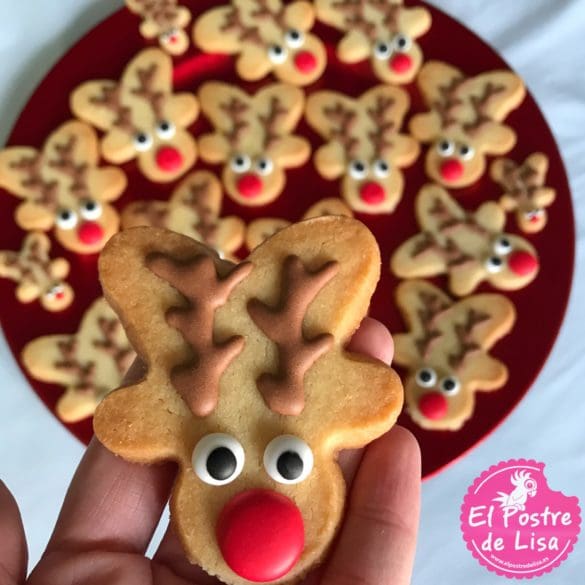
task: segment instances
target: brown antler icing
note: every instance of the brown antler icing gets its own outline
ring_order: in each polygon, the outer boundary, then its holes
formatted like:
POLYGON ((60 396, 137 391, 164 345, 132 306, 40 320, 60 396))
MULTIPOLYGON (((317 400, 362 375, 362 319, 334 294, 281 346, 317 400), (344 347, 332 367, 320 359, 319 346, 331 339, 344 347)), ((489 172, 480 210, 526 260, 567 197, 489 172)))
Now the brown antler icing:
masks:
POLYGON ((73 337, 66 341, 59 341, 57 346, 63 359, 54 363, 55 368, 75 375, 77 379, 73 387, 80 392, 96 392, 95 383, 95 362, 89 361, 82 363, 76 358, 77 340, 73 337))
POLYGON ((239 9, 234 6, 226 16, 225 20, 220 30, 224 32, 232 30, 239 32, 238 42, 250 42, 260 46, 264 46, 264 42, 260 33, 259 26, 246 25, 242 19, 242 16, 239 9))
POLYGON ((134 351, 125 344, 120 345, 117 340, 117 334, 122 330, 122 326, 118 318, 113 318, 109 319, 102 316, 98 320, 98 326, 102 335, 102 339, 94 340, 93 346, 103 351, 112 357, 116 365, 116 367, 120 375, 124 375, 130 367, 135 356, 134 351))
POLYGON ((323 108, 323 114, 332 121, 333 126, 329 133, 329 140, 339 142, 343 147, 347 155, 351 158, 359 144, 359 141, 352 132, 352 127, 357 120, 357 113, 349 108, 344 107, 341 102, 337 102, 334 106, 323 108))
POLYGON ((485 85, 482 95, 478 96, 470 96, 470 103, 472 107, 475 118, 473 121, 464 124, 463 127, 465 131, 471 134, 479 130, 483 124, 492 120, 490 116, 486 114, 485 109, 491 99, 496 95, 506 90, 504 85, 496 85, 490 82, 485 85))
POLYGON ((481 323, 490 319, 490 315, 473 309, 470 309, 467 313, 466 319, 464 323, 456 323, 454 326, 455 335, 459 343, 459 348, 457 352, 448 356, 449 365, 455 370, 461 367, 466 357, 472 353, 481 349, 480 345, 471 339, 474 328, 481 323))
POLYGON ((422 307, 417 311, 417 315, 422 328, 422 336, 414 340, 415 344, 420 355, 423 359, 427 357, 432 347, 433 343, 443 335, 436 327, 437 320, 445 311, 451 307, 451 303, 445 302, 443 298, 436 293, 422 291, 419 295, 422 307))
POLYGON ((163 106, 165 95, 162 91, 153 89, 154 79, 159 67, 156 63, 152 63, 149 67, 142 69, 138 69, 136 75, 138 79, 139 85, 131 90, 132 94, 146 101, 151 107, 158 121, 163 120, 163 106))
POLYGON ((49 161, 49 166, 71 179, 71 184, 69 188, 70 193, 76 197, 80 198, 87 197, 89 192, 88 186, 86 180, 88 168, 88 164, 84 162, 82 163, 76 163, 74 159, 74 152, 77 141, 76 135, 70 135, 67 141, 61 144, 55 144, 54 149, 57 157, 49 161))
POLYGON ((242 131, 249 126, 249 121, 245 119, 250 107, 243 101, 236 97, 232 97, 229 102, 220 105, 221 109, 232 122, 232 128, 228 131, 224 131, 223 134, 228 141, 233 144, 237 144, 239 140, 242 131))
POLYGON ((121 94, 122 88, 120 84, 114 86, 103 86, 101 95, 97 96, 93 96, 89 98, 90 103, 99 106, 106 108, 116 115, 116 117, 113 122, 113 126, 118 128, 130 134, 136 133, 136 128, 133 123, 131 109, 123 105, 121 99, 121 94))
POLYGON ((374 148, 376 155, 380 156, 385 148, 392 148, 393 142, 388 138, 396 131, 395 123, 385 115, 395 106, 395 99, 391 97, 386 97, 378 95, 375 106, 366 110, 369 117, 374 125, 374 130, 368 132, 368 136, 374 148))
POLYGON ((58 204, 57 195, 58 185, 57 181, 46 181, 43 177, 41 171, 43 164, 43 155, 39 153, 31 157, 23 157, 19 160, 10 163, 10 168, 20 171, 24 176, 21 185, 28 189, 32 189, 38 194, 34 201, 35 203, 51 210, 56 210, 58 204))
POLYGON ((369 3, 368 0, 339 0, 331 5, 345 16, 345 30, 357 30, 369 39, 375 42, 377 32, 375 24, 367 19, 366 14, 366 8, 369 3))

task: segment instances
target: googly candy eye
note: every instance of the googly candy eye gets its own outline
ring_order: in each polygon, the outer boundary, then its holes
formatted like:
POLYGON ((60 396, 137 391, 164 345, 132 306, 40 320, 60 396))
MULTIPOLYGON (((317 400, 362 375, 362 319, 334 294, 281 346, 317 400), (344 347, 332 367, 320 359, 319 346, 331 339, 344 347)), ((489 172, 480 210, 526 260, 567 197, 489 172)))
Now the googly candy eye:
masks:
POLYGON ((355 160, 350 163, 349 168, 349 173, 351 177, 357 180, 363 179, 367 176, 368 172, 368 168, 366 164, 362 161, 358 160, 355 160))
POLYGON ((289 48, 297 48, 301 47, 304 43, 305 39, 304 34, 300 31, 296 29, 289 29, 285 34, 285 42, 289 48))
POLYGON ((88 199, 82 202, 79 209, 79 212, 82 217, 87 220, 95 220, 99 218, 102 214, 102 208, 101 204, 97 201, 88 199))
POLYGON ((271 61, 275 64, 281 64, 285 62, 288 55, 288 51, 283 47, 279 45, 272 45, 268 50, 268 56, 271 61))
POLYGON ((460 389, 461 385, 459 380, 454 376, 447 376, 440 381, 439 387, 445 394, 452 395, 456 394, 460 389))
POLYGON ((425 388, 431 388, 436 384, 437 380, 437 375, 434 369, 428 367, 424 367, 419 370, 416 375, 416 382, 420 387, 425 388))
POLYGON ((504 267, 504 261, 498 256, 493 256, 488 258, 485 262, 485 266, 486 270, 490 273, 498 273, 502 271, 504 267))
POLYGON ((148 151, 152 147, 153 141, 152 137, 150 134, 143 132, 138 132, 134 137, 134 146, 137 151, 142 152, 148 151))
POLYGON ((199 440, 192 454, 192 465, 195 472, 202 481, 210 485, 218 486, 230 483, 239 476, 244 466, 245 456, 242 445, 232 436, 222 433, 213 433, 205 436, 199 440))
POLYGON ((390 167, 389 163, 382 159, 377 159, 373 164, 373 170, 375 175, 379 178, 384 178, 388 176, 390 172, 390 167))
POLYGON ((45 293, 45 297, 52 299, 54 299, 58 298, 62 296, 64 292, 64 288, 62 284, 58 283, 57 284, 53 284, 45 293))
POLYGON ((75 228, 78 222, 78 217, 76 213, 72 210, 68 209, 62 209, 57 212, 56 219, 56 225, 60 228, 64 230, 71 230, 75 228))
POLYGON ((437 143, 436 148, 440 156, 446 157, 450 156, 454 153, 455 149, 455 145, 453 141, 446 139, 442 139, 437 143))
POLYGON ((459 148, 459 153, 460 157, 464 160, 469 160, 473 158, 475 154, 475 150, 472 146, 465 144, 461 144, 459 148))
POLYGON ((243 173, 249 170, 251 166, 251 160, 249 156, 244 154, 238 154, 233 156, 230 162, 230 166, 233 171, 237 173, 243 173))
POLYGON ((272 440, 265 449, 263 460, 266 471, 271 478, 280 483, 285 484, 296 484, 301 482, 308 477, 313 467, 314 459, 312 451, 307 443, 301 439, 292 435, 281 435, 272 440))
POLYGON ((376 59, 381 60, 387 60, 391 56, 393 48, 392 43, 387 41, 379 41, 374 44, 373 50, 373 54, 376 59))
POLYGON ((156 132, 159 138, 167 140, 173 137, 176 133, 176 129, 175 125, 171 122, 166 120, 163 120, 158 123, 156 127, 156 132))
POLYGON ((393 45, 395 49, 400 52, 405 52, 409 50, 412 46, 412 41, 410 37, 404 34, 400 33, 395 36, 393 40, 393 45))
POLYGON ((508 255, 512 250, 512 245, 509 239, 505 236, 501 236, 495 240, 493 245, 493 249, 496 254, 501 256, 508 255))
POLYGON ((267 157, 262 157, 257 160, 255 167, 256 171, 261 175, 266 175, 270 174, 273 170, 274 165, 271 159, 267 157))

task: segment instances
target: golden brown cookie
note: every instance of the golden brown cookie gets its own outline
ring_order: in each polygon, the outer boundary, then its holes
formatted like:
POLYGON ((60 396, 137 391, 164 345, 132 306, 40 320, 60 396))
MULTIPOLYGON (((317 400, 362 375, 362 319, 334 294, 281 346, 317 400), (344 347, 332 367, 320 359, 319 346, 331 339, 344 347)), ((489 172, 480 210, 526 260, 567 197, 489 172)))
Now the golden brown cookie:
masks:
POLYGON ((545 227, 548 217, 546 207, 551 206, 556 197, 556 191, 552 188, 545 185, 546 176, 548 169, 548 157, 542 153, 533 153, 521 164, 506 158, 495 160, 491 167, 491 176, 493 180, 500 184, 504 192, 500 198, 500 205, 508 212, 515 211, 517 225, 524 233, 535 233, 540 231, 545 227))
POLYGON ((226 583, 244 585, 252 581, 293 583, 324 557, 342 518, 346 487, 336 460, 337 450, 361 446, 390 429, 402 407, 402 390, 396 373, 379 361, 347 353, 345 346, 365 315, 379 276, 380 254, 374 237, 359 221, 342 217, 324 217, 289 226, 263 243, 239 266, 221 260, 208 248, 184 236, 154 228, 137 228, 121 232, 100 257, 100 274, 105 293, 120 316, 134 347, 150 367, 144 381, 110 394, 100 405, 93 422, 96 435, 108 449, 129 460, 147 464, 170 459, 178 464, 179 474, 171 500, 171 520, 189 559, 226 583))
POLYGON ((82 254, 100 252, 106 241, 119 229, 119 215, 110 203, 119 197, 126 187, 126 177, 122 170, 114 167, 99 167, 98 139, 94 130, 86 124, 73 119, 63 124, 49 136, 41 150, 23 146, 9 147, 0 151, 0 185, 10 193, 24 200, 16 210, 15 219, 18 225, 26 231, 40 230, 45 231, 53 230, 59 243, 68 250, 82 254))
POLYGON ((89 307, 80 323, 79 330, 74 334, 51 335, 40 337, 28 343, 23 350, 21 358, 25 368, 30 376, 41 381, 56 384, 63 387, 65 391, 57 403, 56 412, 60 419, 69 423, 77 422, 92 415, 97 405, 108 392, 120 385, 123 377, 135 358, 135 354, 129 344, 124 331, 117 317, 103 298, 99 298, 89 307))
POLYGON ((279 0, 232 0, 232 2, 209 10, 199 17, 195 24, 193 34, 195 44, 202 50, 206 52, 238 55, 235 66, 239 77, 249 81, 259 80, 272 72, 279 80, 298 86, 304 86, 312 83, 320 77, 326 67, 326 52, 323 42, 311 32, 315 19, 314 8, 311 3, 303 0, 284 4, 279 0))
POLYGON ((489 351, 497 341, 512 330, 516 315, 514 306, 504 295, 492 294, 477 294, 455 302, 432 284, 422 281, 410 281, 399 284, 396 293, 396 300, 409 332, 394 336, 396 363, 408 369, 408 375, 405 385, 405 399, 407 411, 416 423, 428 430, 457 430, 472 416, 475 405, 475 393, 479 391, 492 391, 500 388, 507 382, 508 372, 504 364, 490 355, 489 351))
POLYGON ((474 213, 464 211, 442 187, 430 184, 422 188, 416 199, 416 214, 422 231, 405 242, 395 251, 391 259, 391 271, 400 278, 424 278, 441 274, 448 274, 451 293, 460 296, 469 295, 483 280, 499 290, 512 290, 521 288, 532 282, 538 273, 539 263, 536 251, 527 241, 519 236, 503 233, 506 218, 505 213, 496 202, 483 203, 474 213))
POLYGON ((327 143, 318 149, 314 156, 314 162, 318 172, 327 179, 341 179, 341 193, 351 208, 359 212, 372 213, 389 213, 393 211, 401 199, 404 186, 404 179, 401 169, 412 164, 419 154, 419 145, 413 138, 400 132, 403 119, 408 110, 410 101, 407 93, 402 88, 381 85, 369 90, 357 99, 332 91, 321 91, 313 94, 307 99, 306 120, 327 143))
POLYGON ((316 0, 315 7, 318 19, 342 31, 344 35, 337 47, 337 56, 342 62, 351 64, 370 59, 372 69, 377 78, 384 82, 394 84, 403 84, 411 82, 419 70, 423 60, 422 50, 415 40, 427 32, 431 25, 431 16, 429 11, 422 7, 404 7, 402 0, 316 0))
POLYGON ((145 177, 156 182, 170 182, 180 177, 194 165, 197 156, 195 140, 186 128, 197 118, 199 108, 196 98, 190 93, 173 93, 172 58, 157 47, 141 51, 127 66, 120 81, 105 80, 89 81, 79 86, 70 97, 71 107, 75 115, 105 132, 100 147, 105 159, 118 165, 136 159, 139 168, 145 177))
POLYGON ((285 169, 303 165, 310 156, 310 144, 306 139, 293 134, 303 112, 304 96, 303 91, 291 85, 273 84, 264 87, 252 96, 234 86, 219 82, 207 82, 200 88, 199 95, 202 109, 214 128, 214 133, 202 136, 199 140, 201 158, 210 163, 223 163, 222 182, 227 193, 234 201, 247 206, 257 206, 266 204, 276 199, 284 188, 286 180, 285 169))
POLYGON ((429 144, 425 166, 427 174, 431 179, 447 187, 459 188, 471 185, 485 173, 487 155, 502 155, 511 150, 516 142, 516 134, 513 129, 503 123, 508 114, 520 105, 524 98, 526 91, 522 80, 511 71, 499 70, 483 73, 473 77, 467 77, 455 67, 439 61, 430 61, 423 66, 418 77, 418 85, 430 111, 415 115, 410 122, 410 132, 420 141, 429 144))
POLYGON ((13 280, 17 285, 15 294, 19 302, 28 303, 38 299, 45 310, 53 312, 64 310, 71 304, 74 298, 74 292, 70 285, 63 280, 69 275, 70 266, 68 261, 63 258, 51 259, 49 254, 51 246, 50 240, 44 233, 34 232, 27 235, 23 241, 21 250, 17 252, 6 250, 0 250, 0 277, 13 280))

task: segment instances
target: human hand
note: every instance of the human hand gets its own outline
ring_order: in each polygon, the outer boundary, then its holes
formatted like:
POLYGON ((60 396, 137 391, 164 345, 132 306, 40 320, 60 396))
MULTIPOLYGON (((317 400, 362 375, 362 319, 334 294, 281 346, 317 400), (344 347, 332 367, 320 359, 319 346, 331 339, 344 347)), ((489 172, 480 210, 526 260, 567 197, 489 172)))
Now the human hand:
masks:
MULTIPOLYGON (((220 582, 187 561, 176 536, 170 526, 152 560, 144 556, 170 494, 176 470, 171 464, 143 466, 127 462, 109 452, 94 438, 91 442, 71 483, 55 528, 44 555, 27 580, 27 547, 22 523, 16 502, 0 481, 0 585, 212 585, 220 582)), ((415 438, 402 427, 396 427, 361 451, 342 451, 339 459, 348 487, 348 505, 339 534, 323 564, 304 579, 301 585, 406 585, 410 583, 418 525, 420 490, 420 453, 415 438)), ((386 328, 379 322, 366 317, 347 349, 379 359, 389 364, 393 356, 392 340, 386 328)), ((134 369, 128 376, 129 382, 141 374, 134 369)))

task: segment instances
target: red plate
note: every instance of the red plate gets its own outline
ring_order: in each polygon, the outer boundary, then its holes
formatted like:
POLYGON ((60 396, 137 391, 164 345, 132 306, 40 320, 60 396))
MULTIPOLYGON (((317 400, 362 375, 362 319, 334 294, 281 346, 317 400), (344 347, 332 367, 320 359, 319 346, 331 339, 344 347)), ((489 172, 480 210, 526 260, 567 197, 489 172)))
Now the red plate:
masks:
MULTIPOLYGON (((541 269, 536 281, 523 290, 507 294, 519 310, 514 332, 496 345, 493 354, 509 365, 510 375, 507 385, 495 393, 479 393, 473 418, 458 432, 431 432, 420 430, 404 413, 400 421, 416 434, 422 448, 424 476, 429 476, 464 454, 503 421, 530 387, 550 352, 563 318, 571 284, 574 255, 574 223, 569 188, 561 159, 553 137, 534 99, 530 95, 506 121, 518 131, 518 144, 509 156, 520 161, 536 150, 546 153, 551 161, 547 182, 558 191, 557 199, 550 211, 548 225, 541 233, 528 237, 540 253, 541 269)), ((43 81, 25 107, 9 139, 9 144, 40 146, 50 132, 69 117, 68 94, 80 83, 89 79, 118 78, 126 63, 145 43, 138 33, 138 19, 126 10, 121 10, 94 29, 72 48, 43 81)), ((64 254, 72 263, 71 283, 78 294, 72 308, 56 315, 43 311, 37 302, 25 307, 15 300, 13 286, 5 280, 0 285, 0 316, 9 345, 17 359, 25 343, 41 335, 75 331, 82 314, 100 293, 96 268, 96 257, 71 255, 54 242, 53 253, 64 254)), ((392 331, 399 332, 404 326, 392 299, 397 280, 388 272, 388 260, 397 245, 418 231, 413 209, 414 196, 426 181, 422 155, 415 165, 405 171, 406 191, 394 215, 360 216, 376 236, 382 251, 383 266, 382 277, 372 303, 371 314, 388 325, 392 331)), ((436 9, 429 6, 433 19, 432 30, 419 41, 426 57, 450 62, 471 76, 486 70, 507 67, 506 63, 488 46, 460 24, 436 9)), ((338 195, 338 183, 325 181, 309 166, 289 171, 286 190, 278 200, 259 209, 245 208, 225 198, 224 214, 238 214, 247 221, 259 217, 283 217, 295 221, 316 199, 338 195)), ((307 91, 326 88, 339 90, 355 96, 377 83, 367 65, 350 67, 341 64, 334 58, 334 46, 340 34, 319 24, 315 31, 328 43, 329 65, 325 75, 307 91)), ((176 75, 177 89, 195 91, 203 80, 220 79, 242 84, 235 76, 232 58, 197 54, 192 48, 189 53, 177 61, 176 75)), ((159 185, 148 183, 130 162, 126 167, 130 186, 116 205, 120 209, 134 198, 166 198, 174 188, 173 184, 159 185)), ((18 198, 4 194, 0 198, 0 249, 17 249, 24 234, 12 221, 18 198)), ((464 206, 474 210, 481 202, 499 196, 500 189, 486 176, 475 186, 454 193, 464 206)), ((59 387, 29 379, 34 390, 52 411, 61 392, 59 387)), ((68 427, 81 441, 88 442, 92 431, 90 419, 68 427)), ((409 89, 413 102, 412 113, 425 110, 414 84, 409 89)), ((215 3, 208 0, 188 2, 198 13, 215 3)), ((317 146, 321 140, 303 123, 300 130, 317 146)), ((201 118, 192 129, 197 133, 208 128, 201 118)), ((517 231, 511 215, 507 227, 510 232, 517 231)), ((243 84, 249 90, 259 85, 243 84)))

